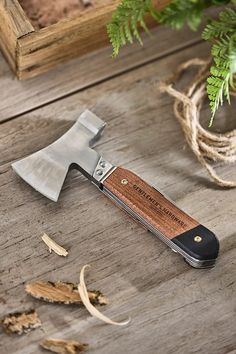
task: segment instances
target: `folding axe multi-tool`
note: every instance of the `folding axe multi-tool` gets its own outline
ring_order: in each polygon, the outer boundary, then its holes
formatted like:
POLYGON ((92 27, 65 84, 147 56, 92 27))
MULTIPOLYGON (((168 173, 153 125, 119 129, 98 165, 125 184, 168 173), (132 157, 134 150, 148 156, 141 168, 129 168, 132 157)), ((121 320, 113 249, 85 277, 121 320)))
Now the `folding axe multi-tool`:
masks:
POLYGON ((172 250, 181 254, 190 265, 197 268, 213 267, 217 258, 219 250, 219 243, 215 235, 208 229, 200 224, 176 206, 168 197, 133 173, 123 168, 114 166, 93 149, 93 145, 100 137, 105 127, 105 122, 86 109, 80 116, 74 125, 59 139, 47 147, 23 159, 13 163, 12 167, 19 175, 35 189, 53 201, 57 201, 69 168, 76 168, 106 195, 146 228, 168 245, 172 250))

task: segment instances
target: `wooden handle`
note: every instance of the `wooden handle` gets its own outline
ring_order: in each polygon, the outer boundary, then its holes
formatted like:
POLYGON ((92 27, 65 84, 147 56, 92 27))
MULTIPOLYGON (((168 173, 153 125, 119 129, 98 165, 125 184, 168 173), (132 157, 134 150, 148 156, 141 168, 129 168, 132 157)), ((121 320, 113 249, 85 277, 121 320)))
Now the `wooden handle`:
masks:
POLYGON ((174 248, 181 249, 181 253, 199 261, 215 260, 217 258, 219 247, 218 241, 213 233, 200 224, 180 209, 169 200, 160 192, 155 189, 135 174, 125 169, 118 167, 107 177, 103 183, 104 193, 110 197, 115 201, 150 230, 172 247, 172 243, 174 248))
POLYGON ((185 213, 163 196, 160 192, 156 190, 135 174, 122 168, 118 167, 104 182, 104 186, 112 192, 117 198, 128 206, 136 213, 141 216, 150 223, 153 227, 158 229, 162 234, 171 239, 199 225, 200 224, 185 213))

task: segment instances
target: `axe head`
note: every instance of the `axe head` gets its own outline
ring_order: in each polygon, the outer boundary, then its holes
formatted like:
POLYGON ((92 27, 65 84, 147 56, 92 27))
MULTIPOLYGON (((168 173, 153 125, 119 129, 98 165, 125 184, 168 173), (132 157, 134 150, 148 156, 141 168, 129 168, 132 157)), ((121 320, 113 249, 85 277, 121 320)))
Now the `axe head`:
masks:
POLYGON ((95 170, 100 159, 100 155, 96 151, 92 149, 93 144, 99 139, 105 127, 105 122, 87 109, 80 116, 74 125, 59 139, 47 147, 27 157, 12 164, 12 167, 16 173, 35 189, 45 196, 54 201, 57 201, 63 184, 68 171, 71 166, 80 170, 83 174, 92 179, 95 170))

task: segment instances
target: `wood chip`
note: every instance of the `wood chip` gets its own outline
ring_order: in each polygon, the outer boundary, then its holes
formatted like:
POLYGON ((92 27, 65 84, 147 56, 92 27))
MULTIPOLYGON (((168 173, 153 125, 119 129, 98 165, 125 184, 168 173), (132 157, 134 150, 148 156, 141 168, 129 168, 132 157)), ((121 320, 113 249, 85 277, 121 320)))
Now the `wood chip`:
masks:
POLYGON ((131 319, 129 317, 126 321, 120 322, 116 322, 104 315, 93 306, 90 301, 89 294, 86 287, 84 279, 84 275, 85 269, 90 266, 89 265, 85 265, 82 269, 80 273, 80 283, 78 286, 78 290, 80 294, 81 299, 84 305, 88 311, 92 316, 97 318, 106 323, 120 326, 124 326, 128 324, 129 324, 131 319))
MULTIPOLYGON (((37 281, 36 281, 32 282, 26 284, 25 288, 26 292, 35 298, 50 302, 68 304, 83 304, 79 293, 77 284, 62 282, 37 281)), ((88 295, 91 302, 95 305, 106 305, 108 302, 105 296, 101 292, 97 291, 88 291, 88 295)))
POLYGON ((45 233, 44 233, 42 237, 43 242, 49 247, 49 252, 51 253, 53 249, 53 251, 60 256, 62 256, 66 257, 68 254, 67 250, 61 246, 59 245, 53 240, 45 233))
POLYGON ((49 339, 42 341, 40 344, 43 348, 52 352, 62 354, 76 354, 76 353, 84 351, 87 347, 88 346, 87 344, 83 344, 77 341, 71 340, 70 340, 49 339))
POLYGON ((35 310, 31 310, 23 313, 19 313, 19 312, 7 315, 1 322, 4 329, 6 333, 11 334, 11 333, 15 333, 19 335, 26 333, 36 328, 41 326, 41 322, 35 310))

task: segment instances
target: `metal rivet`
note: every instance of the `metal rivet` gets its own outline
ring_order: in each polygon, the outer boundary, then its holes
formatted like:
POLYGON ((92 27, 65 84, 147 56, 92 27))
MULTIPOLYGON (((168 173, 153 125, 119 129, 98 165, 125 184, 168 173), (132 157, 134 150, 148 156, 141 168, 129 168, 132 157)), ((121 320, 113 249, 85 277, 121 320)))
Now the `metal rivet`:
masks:
POLYGON ((103 173, 104 172, 100 169, 99 168, 96 172, 96 174, 101 176, 103 173))
POLYGON ((101 161, 100 164, 101 167, 104 168, 106 167, 106 162, 105 161, 101 161))
POLYGON ((194 239, 195 242, 201 242, 202 241, 202 237, 198 236, 195 236, 194 239))
POLYGON ((121 182, 121 184, 126 185, 128 184, 128 180, 126 179, 122 179, 121 182))

